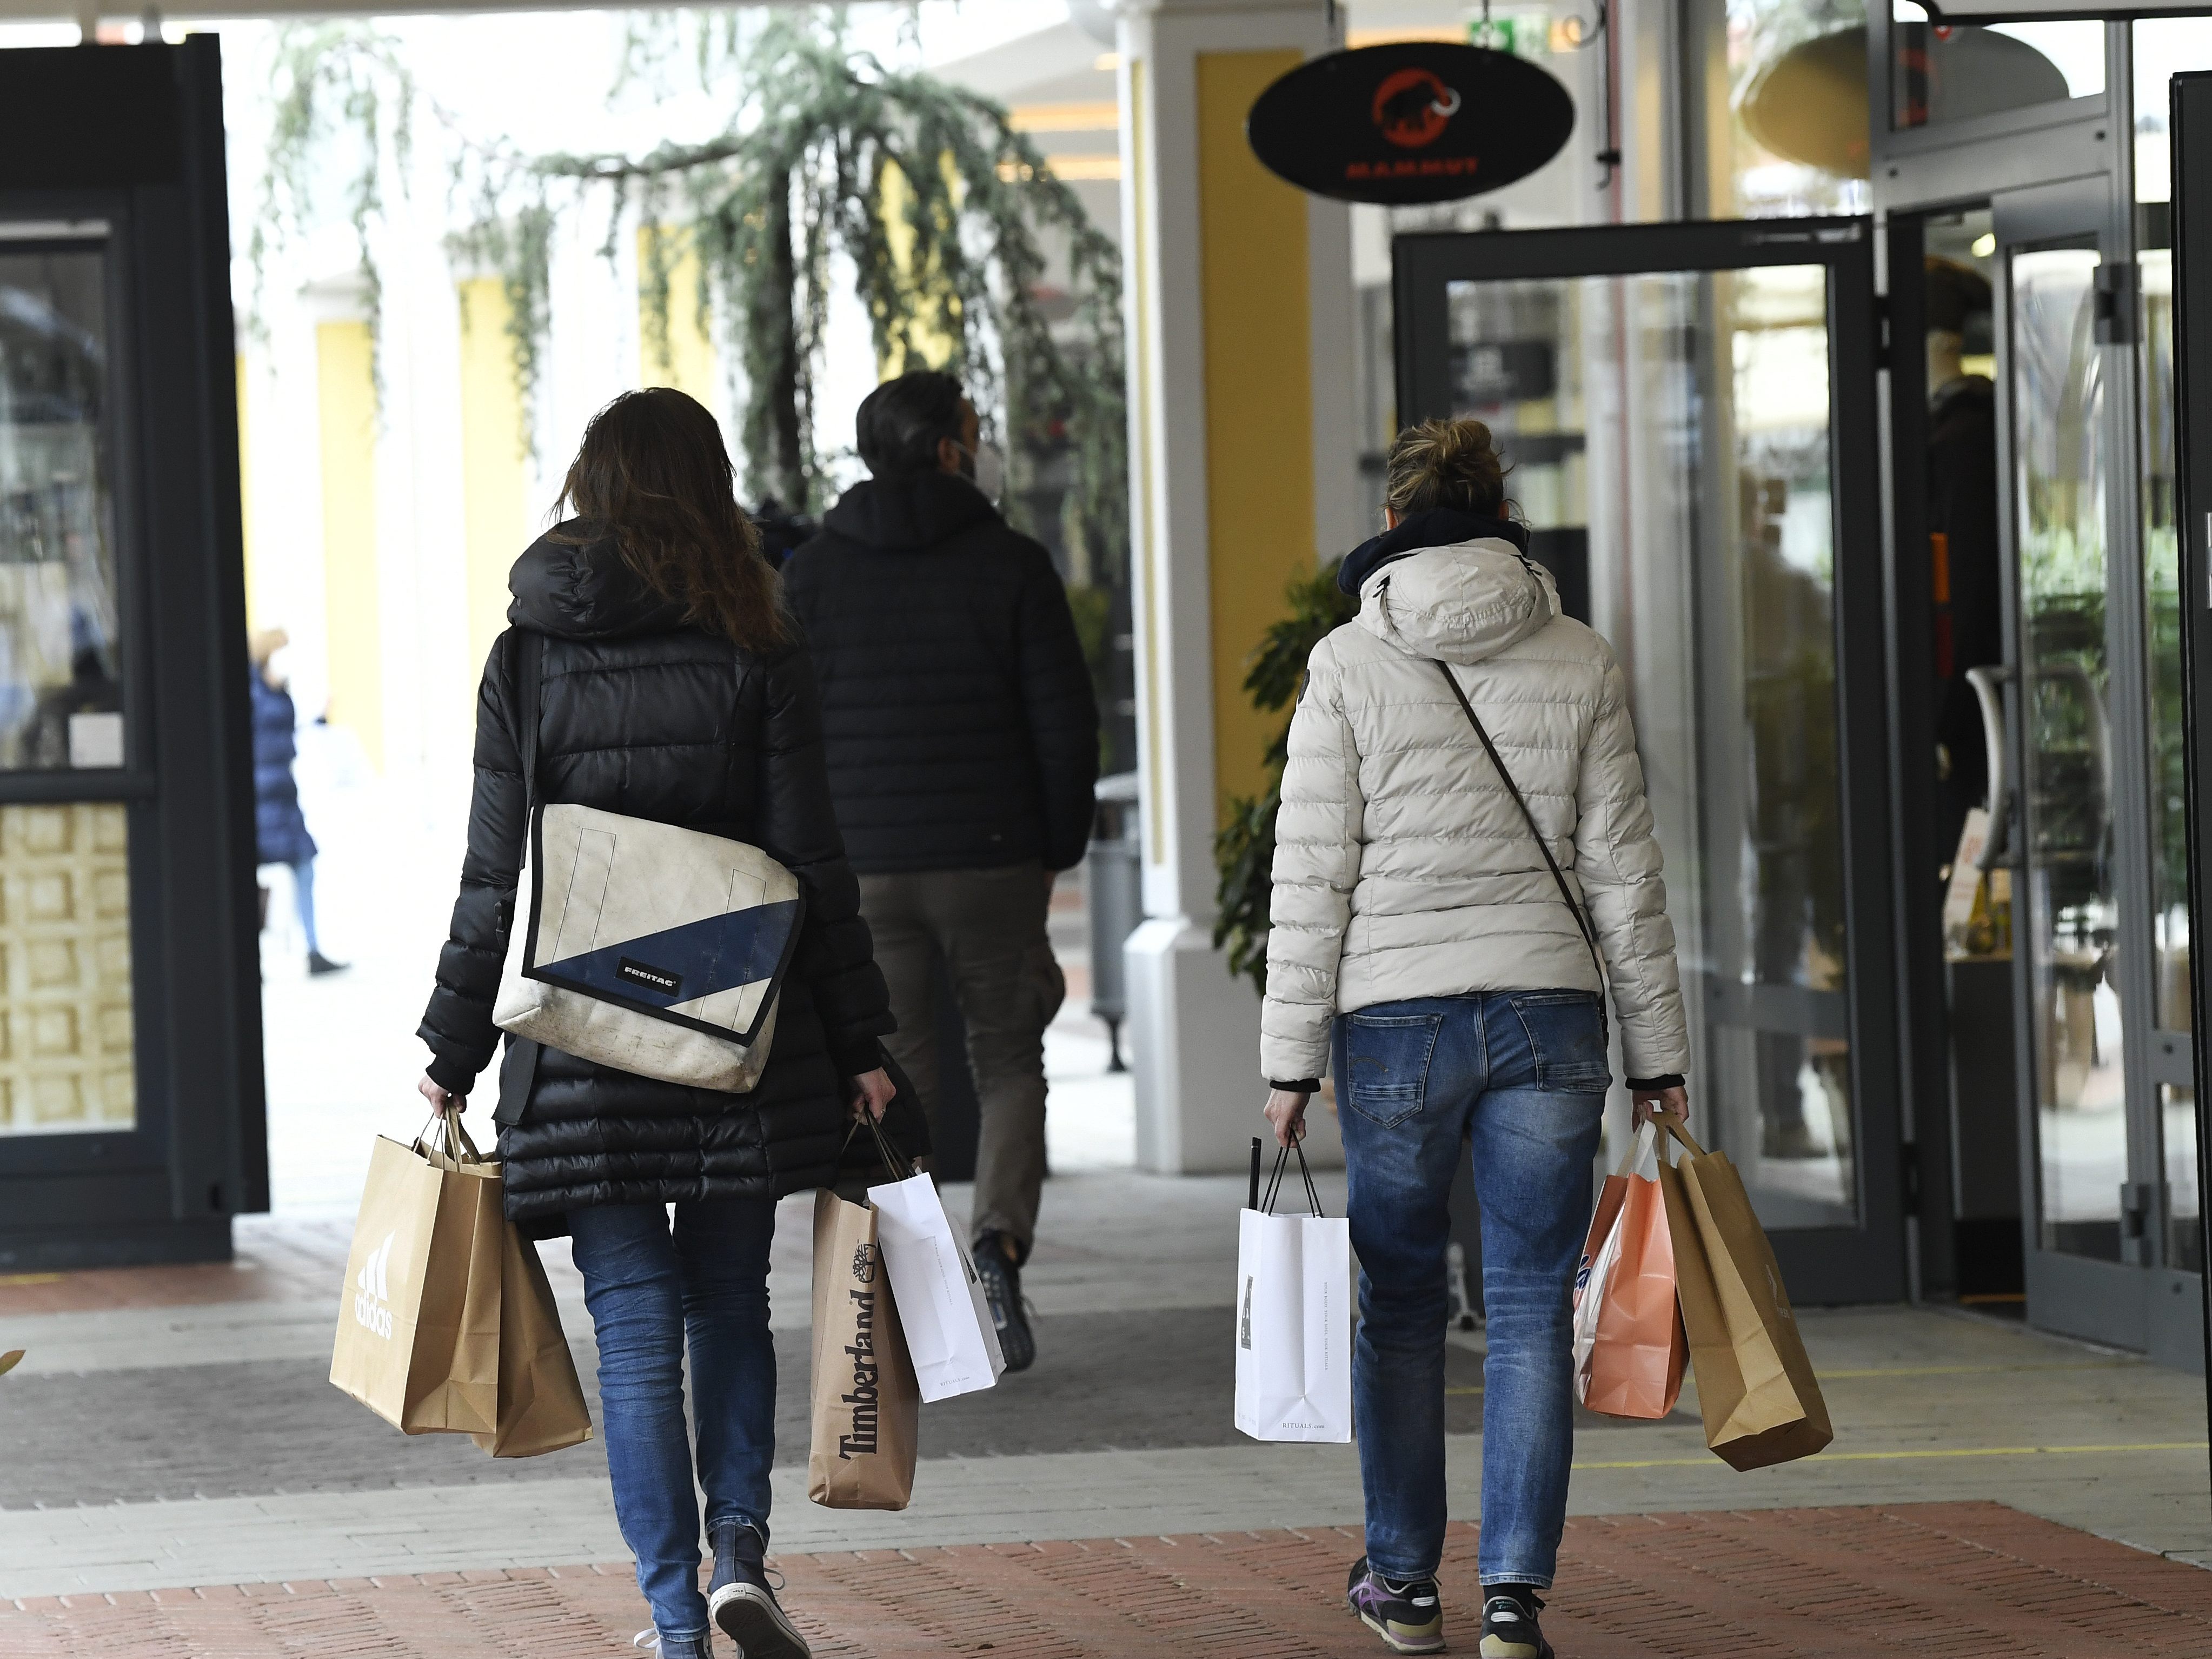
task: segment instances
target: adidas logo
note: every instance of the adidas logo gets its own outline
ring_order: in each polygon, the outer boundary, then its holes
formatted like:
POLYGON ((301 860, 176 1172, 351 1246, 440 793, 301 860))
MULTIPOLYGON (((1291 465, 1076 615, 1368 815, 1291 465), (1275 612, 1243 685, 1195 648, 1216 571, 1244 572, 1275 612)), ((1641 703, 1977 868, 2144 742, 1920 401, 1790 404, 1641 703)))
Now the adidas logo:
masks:
POLYGON ((389 1340, 392 1334, 392 1318, 388 1302, 388 1265, 396 1235, 389 1232, 380 1244, 374 1250, 356 1276, 355 1316, 358 1323, 375 1335, 389 1340))

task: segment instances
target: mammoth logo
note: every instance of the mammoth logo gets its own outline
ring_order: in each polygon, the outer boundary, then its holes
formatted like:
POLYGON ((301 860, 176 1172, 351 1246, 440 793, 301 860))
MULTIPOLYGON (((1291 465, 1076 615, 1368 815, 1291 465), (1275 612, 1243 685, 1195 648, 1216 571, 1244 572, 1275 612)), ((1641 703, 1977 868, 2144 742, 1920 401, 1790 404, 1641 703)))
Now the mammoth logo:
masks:
POLYGON ((1440 137, 1462 106, 1461 94, 1425 67, 1403 67, 1383 79, 1375 93, 1371 111, 1374 124, 1387 142, 1404 149, 1421 149, 1440 137))

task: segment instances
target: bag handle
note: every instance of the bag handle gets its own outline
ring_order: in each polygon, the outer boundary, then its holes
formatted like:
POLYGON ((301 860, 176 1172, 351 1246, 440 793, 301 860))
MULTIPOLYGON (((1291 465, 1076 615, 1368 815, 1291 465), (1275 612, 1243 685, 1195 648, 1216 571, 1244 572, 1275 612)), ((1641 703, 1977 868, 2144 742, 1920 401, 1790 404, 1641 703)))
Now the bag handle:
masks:
POLYGON ((1565 877, 1534 816, 1489 734, 1449 665, 1440 659, 1432 659, 1471 725, 1482 746, 1524 819, 1552 876, 1585 942, 1597 975, 1601 1034, 1610 1047, 1609 1021, 1607 1010, 1607 977, 1594 927, 1565 877))
POLYGON ((1655 1111, 1650 1115, 1649 1124, 1658 1126, 1662 1133, 1679 1142, 1694 1158, 1704 1158, 1710 1155, 1689 1133, 1685 1118, 1677 1114, 1655 1111))
POLYGON ((1276 1200, 1290 1158, 1295 1152, 1312 1215, 1318 1218, 1325 1213, 1303 1150, 1302 1137, 1290 1142, 1279 1150, 1263 1200, 1256 1206, 1262 1213, 1273 1215, 1276 1200))
MULTIPOLYGON (((911 1159, 884 1133, 880 1121, 870 1113, 863 1112, 862 1116, 873 1137, 884 1165, 897 1180, 911 1179, 918 1171, 911 1159)), ((860 1126, 856 1122, 852 1132, 848 1133, 848 1144, 860 1126)))
POLYGON ((458 1111, 442 1106, 435 1109, 415 1142, 418 1150, 441 1168, 457 1173, 464 1164, 480 1164, 485 1161, 469 1134, 458 1111))
POLYGON ((517 732, 526 793, 526 824, 538 796, 536 777, 539 746, 540 707, 544 637, 531 629, 518 628, 515 694, 517 732))

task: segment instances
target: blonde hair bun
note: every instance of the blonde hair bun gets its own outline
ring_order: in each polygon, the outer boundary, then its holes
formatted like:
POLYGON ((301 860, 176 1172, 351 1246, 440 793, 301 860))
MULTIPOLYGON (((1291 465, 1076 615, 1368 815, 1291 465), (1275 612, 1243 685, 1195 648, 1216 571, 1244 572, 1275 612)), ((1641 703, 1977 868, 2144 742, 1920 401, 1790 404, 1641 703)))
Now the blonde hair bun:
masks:
POLYGON ((1504 492, 1508 469, 1501 459, 1491 428, 1480 420, 1463 417, 1432 418, 1401 431, 1392 441, 1386 457, 1385 505, 1401 517, 1443 507, 1492 518, 1506 517, 1513 510, 1504 492))

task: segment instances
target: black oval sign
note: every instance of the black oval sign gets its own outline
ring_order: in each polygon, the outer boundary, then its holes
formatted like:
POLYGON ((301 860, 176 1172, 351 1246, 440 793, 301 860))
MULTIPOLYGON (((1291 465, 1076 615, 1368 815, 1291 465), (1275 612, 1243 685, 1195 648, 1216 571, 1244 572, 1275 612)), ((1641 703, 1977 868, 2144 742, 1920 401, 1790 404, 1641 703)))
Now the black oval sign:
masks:
POLYGON ((1438 42, 1405 42, 1338 52, 1307 62, 1275 82, 1258 98, 1247 120, 1248 138, 1262 164, 1299 188, 1338 199, 1391 204, 1428 203, 1462 198, 1501 187, 1532 173, 1564 148, 1574 125, 1573 100, 1557 79, 1524 59, 1488 49, 1438 42))

